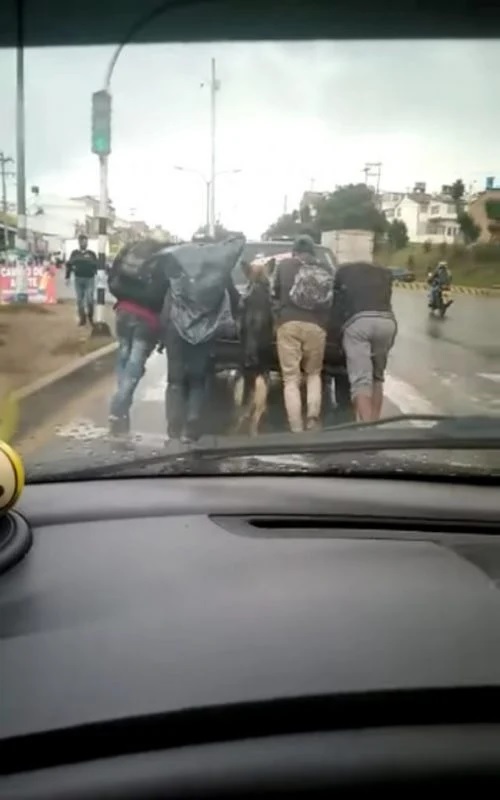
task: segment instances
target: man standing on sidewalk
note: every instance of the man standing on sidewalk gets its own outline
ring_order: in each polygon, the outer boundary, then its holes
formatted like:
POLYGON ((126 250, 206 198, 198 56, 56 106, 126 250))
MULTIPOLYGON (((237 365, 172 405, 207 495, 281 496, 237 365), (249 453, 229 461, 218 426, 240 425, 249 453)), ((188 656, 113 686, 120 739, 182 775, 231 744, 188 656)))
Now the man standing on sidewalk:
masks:
POLYGON ((66 282, 68 283, 73 272, 76 298, 79 319, 79 326, 85 326, 88 321, 92 326, 94 315, 95 281, 98 268, 98 260, 94 251, 88 249, 88 237, 82 233, 78 238, 79 248, 72 252, 66 264, 66 282))

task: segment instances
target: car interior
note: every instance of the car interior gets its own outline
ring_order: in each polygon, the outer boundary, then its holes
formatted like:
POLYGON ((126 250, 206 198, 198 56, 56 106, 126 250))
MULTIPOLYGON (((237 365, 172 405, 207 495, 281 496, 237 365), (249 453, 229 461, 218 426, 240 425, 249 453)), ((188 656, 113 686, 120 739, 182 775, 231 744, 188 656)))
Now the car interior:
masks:
MULTIPOLYGON (((190 475, 28 483, 16 504, 0 517, 0 797, 4 800, 68 800, 148 798, 313 798, 367 796, 377 789, 398 797, 410 790, 500 790, 500 492, 492 481, 423 480, 402 473, 387 479, 263 473, 259 475, 190 475)), ((279 3, 255 4, 200 3, 198 16, 178 2, 171 14, 139 35, 158 41, 363 36, 363 18, 370 36, 395 35, 471 35, 475 22, 460 17, 460 3, 450 10, 433 3, 433 13, 406 8, 367 15, 342 3, 335 12, 325 3, 279 3)), ((34 12, 30 43, 116 41, 116 30, 141 13, 140 0, 69 8, 50 0, 34 12)), ((0 29, 3 47, 15 42, 12 19, 0 29)), ((487 36, 500 19, 498 11, 490 9, 487 36)))
POLYGON ((498 781, 500 670, 498 495, 491 487, 323 477, 189 477, 27 485, 17 507, 2 518, 1 609, 2 690, 0 724, 4 798, 322 796, 326 793, 430 784, 447 788, 468 781, 498 781))

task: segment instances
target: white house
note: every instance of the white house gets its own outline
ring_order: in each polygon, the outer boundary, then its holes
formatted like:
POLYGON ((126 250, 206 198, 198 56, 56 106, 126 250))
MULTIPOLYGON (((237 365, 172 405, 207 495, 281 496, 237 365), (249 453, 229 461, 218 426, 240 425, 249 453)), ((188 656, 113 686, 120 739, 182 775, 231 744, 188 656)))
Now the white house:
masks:
POLYGON ((382 208, 389 222, 398 219, 405 223, 410 241, 416 243, 430 242, 436 244, 444 242, 448 244, 455 242, 460 232, 454 203, 450 198, 443 195, 431 195, 423 190, 401 194, 395 193, 385 193, 382 197, 382 208))
POLYGON ((52 195, 37 195, 30 198, 27 204, 27 225, 29 229, 34 230, 45 236, 57 237, 61 239, 72 238, 78 225, 85 225, 87 210, 87 204, 81 200, 73 200, 52 195))

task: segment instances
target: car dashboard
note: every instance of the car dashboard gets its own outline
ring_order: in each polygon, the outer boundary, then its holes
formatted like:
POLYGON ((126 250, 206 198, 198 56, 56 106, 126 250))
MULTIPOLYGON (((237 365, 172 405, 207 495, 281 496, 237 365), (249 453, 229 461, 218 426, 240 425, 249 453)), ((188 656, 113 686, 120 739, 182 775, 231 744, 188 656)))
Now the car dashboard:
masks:
POLYGON ((269 475, 131 479, 29 485, 9 518, 11 565, 0 574, 0 748, 1 798, 7 798, 276 797, 319 797, 432 785, 444 788, 498 784, 500 741, 500 544, 500 497, 494 488, 413 481, 269 475))

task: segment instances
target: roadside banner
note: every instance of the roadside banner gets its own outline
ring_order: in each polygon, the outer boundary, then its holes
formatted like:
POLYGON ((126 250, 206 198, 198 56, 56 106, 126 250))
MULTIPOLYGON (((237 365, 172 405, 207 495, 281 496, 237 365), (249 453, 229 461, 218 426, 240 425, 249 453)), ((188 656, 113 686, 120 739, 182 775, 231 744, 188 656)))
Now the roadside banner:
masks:
POLYGON ((5 262, 0 267, 0 304, 8 304, 18 302, 21 298, 25 301, 47 304, 53 304, 57 302, 56 276, 56 269, 54 265, 39 265, 31 264, 24 259, 20 259, 15 255, 9 254, 5 262))

